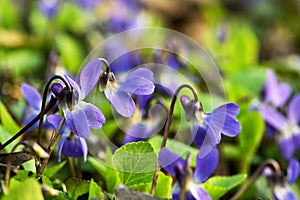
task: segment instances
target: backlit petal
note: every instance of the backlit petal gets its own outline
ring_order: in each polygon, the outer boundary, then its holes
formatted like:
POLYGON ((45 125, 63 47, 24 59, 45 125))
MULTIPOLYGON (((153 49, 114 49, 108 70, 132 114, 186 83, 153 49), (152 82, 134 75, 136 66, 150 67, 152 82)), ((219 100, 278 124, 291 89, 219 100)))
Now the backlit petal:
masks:
POLYGON ((218 160, 219 156, 217 148, 213 148, 206 156, 201 158, 202 157, 198 156, 196 158, 196 168, 194 174, 194 180, 198 183, 202 183, 205 181, 212 175, 216 168, 218 164, 218 160))
POLYGON ((184 168, 186 164, 186 161, 181 157, 175 153, 166 148, 162 148, 159 153, 158 156, 159 161, 162 168, 163 168, 175 178, 178 172, 178 171, 184 174, 184 168))
POLYGON ((131 117, 135 112, 135 104, 131 96, 127 93, 119 91, 116 92, 112 92, 107 89, 104 90, 106 91, 104 91, 107 98, 110 102, 113 107, 118 113, 124 117, 131 117))
POLYGON ((102 71, 102 63, 99 59, 95 59, 91 61, 83 68, 83 69, 80 74, 80 85, 82 93, 82 99, 84 99, 91 91, 94 88, 98 81, 100 75, 102 71))
POLYGON ((42 98, 38 91, 33 87, 25 83, 24 82, 21 86, 21 91, 27 102, 30 106, 36 110, 40 110, 41 108, 42 98))

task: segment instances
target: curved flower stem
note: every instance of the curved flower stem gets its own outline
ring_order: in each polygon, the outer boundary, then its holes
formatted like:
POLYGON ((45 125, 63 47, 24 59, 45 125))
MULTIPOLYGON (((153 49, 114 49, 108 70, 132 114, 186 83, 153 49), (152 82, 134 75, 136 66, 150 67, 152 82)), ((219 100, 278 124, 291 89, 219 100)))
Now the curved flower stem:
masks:
POLYGON ((41 112, 25 126, 20 130, 13 136, 7 141, 4 144, 0 145, 0 150, 2 150, 3 149, 17 138, 23 134, 33 125, 39 120, 43 117, 43 115, 50 111, 55 105, 57 101, 58 100, 54 97, 52 97, 44 110, 44 113, 41 112))
POLYGON ((47 164, 51 154, 52 154, 53 150, 57 143, 60 138, 60 132, 65 122, 65 118, 63 118, 63 119, 60 123, 59 128, 55 132, 54 136, 51 141, 48 147, 47 152, 49 155, 49 157, 42 160, 41 161, 40 165, 38 165, 37 169, 37 173, 38 177, 42 177, 41 176, 47 164))
MULTIPOLYGON (((168 113, 164 131, 163 140, 161 144, 161 149, 165 147, 168 137, 171 124, 174 110, 177 97, 179 93, 182 89, 187 88, 191 90, 194 96, 194 101, 197 102, 198 100, 198 96, 195 90, 192 86, 185 84, 183 84, 178 87, 173 95, 170 107, 170 109, 168 113)), ((154 195, 155 193, 156 187, 160 166, 158 159, 156 163, 154 175, 152 183, 151 194, 154 195)))
POLYGON ((234 194, 234 196, 229 199, 232 200, 237 200, 246 190, 260 175, 263 169, 267 166, 272 166, 277 175, 281 175, 281 173, 282 173, 279 165, 278 162, 272 159, 267 159, 259 166, 250 178, 246 184, 245 183, 241 189, 240 187, 240 190, 234 194))
POLYGON ((100 60, 106 67, 105 71, 107 72, 105 73, 109 73, 110 71, 110 66, 107 60, 103 58, 98 58, 98 60, 100 60))
POLYGON ((40 141, 41 133, 43 122, 43 116, 45 113, 45 106, 47 98, 48 91, 50 87, 50 85, 54 80, 58 79, 62 80, 65 85, 68 89, 68 90, 72 91, 72 88, 68 82, 63 76, 59 75, 54 75, 48 80, 45 86, 42 102, 41 109, 40 114, 41 112, 41 118, 39 122, 38 133, 37 142, 40 146, 40 141))

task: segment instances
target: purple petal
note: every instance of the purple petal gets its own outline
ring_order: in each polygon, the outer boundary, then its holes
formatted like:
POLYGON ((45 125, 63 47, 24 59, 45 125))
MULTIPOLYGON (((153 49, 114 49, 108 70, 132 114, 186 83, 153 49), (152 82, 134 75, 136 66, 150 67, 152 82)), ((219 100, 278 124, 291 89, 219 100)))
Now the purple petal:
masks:
POLYGON ((62 152, 67 156, 72 157, 77 157, 77 158, 82 156, 84 157, 84 161, 86 161, 87 153, 87 145, 84 139, 77 136, 76 135, 68 134, 67 138, 66 136, 65 138, 61 148, 62 148, 62 152))
MULTIPOLYGON (((173 189, 172 194, 172 200, 180 200, 180 194, 181 190, 178 184, 175 184, 179 187, 175 189, 177 190, 173 189)), ((184 200, 195 200, 195 198, 191 192, 190 191, 186 191, 185 195, 184 200)))
POLYGON ((229 115, 234 116, 238 115, 240 109, 238 105, 233 103, 227 103, 225 104, 220 106, 216 108, 211 112, 214 113, 226 113, 226 115, 229 115))
POLYGON ((102 71, 102 62, 98 59, 94 59, 96 60, 93 60, 86 65, 81 72, 80 77, 80 84, 82 92, 82 99, 84 99, 91 91, 94 88, 98 81, 100 75, 102 71))
POLYGON ((200 186, 195 184, 191 184, 189 188, 190 190, 190 191, 195 199, 207 200, 211 200, 211 198, 209 194, 200 186))
POLYGON ((300 171, 300 167, 299 162, 295 159, 291 158, 293 159, 290 159, 287 171, 288 184, 292 184, 298 179, 300 171))
POLYGON ((291 101, 288 106, 287 112, 288 116, 292 121, 294 124, 298 124, 300 121, 300 114, 299 110, 300 104, 300 94, 296 94, 298 95, 295 95, 291 101))
POLYGON ((122 143, 125 144, 129 142, 133 142, 142 140, 146 139, 155 134, 159 132, 163 127, 165 123, 167 117, 167 113, 163 106, 159 105, 161 104, 157 104, 154 106, 150 108, 148 118, 132 126, 126 133, 126 135, 122 143))
POLYGON ((89 127, 94 129, 101 128, 102 126, 106 121, 106 120, 103 114, 97 107, 90 103, 87 103, 83 101, 80 101, 76 106, 84 111, 88 121, 88 125, 89 127))
POLYGON ((186 162, 184 159, 175 153, 166 148, 162 148, 159 153, 158 155, 158 159, 162 168, 163 168, 174 177, 176 177, 176 175, 178 172, 182 172, 184 175, 184 173, 186 162))
POLYGON ((61 162, 61 154, 65 141, 66 143, 67 136, 65 135, 63 135, 60 141, 58 149, 58 162, 61 162))
POLYGON ((83 159, 85 163, 87 159, 88 149, 86 141, 84 138, 79 137, 79 141, 81 144, 81 148, 83 156, 83 159))
POLYGON ((290 159, 292 157, 295 150, 294 143, 292 138, 287 139, 285 138, 280 138, 279 140, 279 144, 281 151, 283 155, 286 159, 290 159))
POLYGON ((216 168, 218 163, 218 160, 219 156, 217 148, 213 148, 206 156, 201 158, 202 157, 197 156, 196 161, 196 168, 194 174, 194 180, 198 183, 202 183, 205 181, 212 175, 216 168))
POLYGON ((143 95, 148 95, 153 93, 154 91, 155 86, 154 86, 153 82, 143 77, 133 77, 135 78, 127 79, 120 85, 119 90, 122 91, 126 92, 130 94, 143 95))
POLYGON ((83 98, 81 90, 79 86, 72 78, 67 75, 64 75, 67 80, 71 86, 76 91, 74 91, 75 93, 76 98, 77 96, 77 100, 82 100, 83 98))
POLYGON ((268 102, 272 102, 276 107, 280 107, 286 102, 292 91, 290 86, 288 84, 284 83, 279 83, 278 84, 277 79, 273 70, 268 70, 267 75, 267 80, 265 86, 265 97, 264 101, 268 102))
POLYGON ((21 91, 27 102, 30 106, 36 110, 41 110, 42 98, 38 91, 33 87, 25 83, 24 82, 21 86, 21 91))
POLYGON ((207 125, 203 127, 199 126, 194 126, 193 124, 192 129, 192 134, 194 141, 195 144, 200 148, 198 156, 201 158, 205 157, 208 153, 210 153, 216 145, 217 144, 219 143, 221 137, 221 133, 216 134, 212 127, 207 126, 207 125))
POLYGON ((276 200, 295 200, 299 199, 297 197, 289 186, 287 185, 281 186, 283 185, 277 185, 274 187, 273 194, 276 200))
POLYGON ((212 127, 217 130, 221 130, 221 132, 225 135, 230 137, 234 137, 238 135, 240 133, 241 129, 241 128, 240 124, 236 118, 231 115, 230 115, 223 113, 214 112, 209 115, 209 125, 210 123, 212 127))
POLYGON ((127 93, 119 91, 115 92, 108 91, 106 88, 105 91, 104 91, 107 98, 110 102, 113 107, 118 113, 124 117, 131 117, 135 112, 135 104, 131 96, 127 93))
POLYGON ((90 133, 88 121, 87 117, 84 111, 79 108, 78 107, 76 105, 72 111, 65 111, 66 123, 74 133, 78 135, 80 137, 86 138, 89 137, 90 133))
POLYGON ((278 86, 278 91, 277 98, 274 98, 273 101, 274 105, 278 107, 279 107, 283 106, 288 99, 292 92, 292 90, 290 86, 286 83, 280 83, 278 86))
POLYGON ((183 106, 183 107, 187 107, 188 105, 191 101, 190 97, 186 96, 187 95, 183 95, 180 97, 180 101, 183 106))
POLYGON ((61 122, 62 118, 63 119, 60 115, 54 114, 50 114, 52 115, 48 115, 47 118, 48 122, 52 125, 55 130, 57 131, 61 122))
POLYGON ((270 107, 266 106, 261 106, 260 108, 260 112, 265 121, 270 125, 279 131, 283 131, 284 128, 287 122, 285 118, 282 114, 278 112, 274 109, 270 107))
POLYGON ((138 68, 140 69, 136 69, 130 72, 126 78, 124 82, 128 80, 137 78, 138 77, 142 77, 151 81, 153 81, 153 73, 149 70, 145 68, 138 68))
POLYGON ((59 83, 53 83, 51 86, 51 90, 55 96, 58 96, 61 91, 63 90, 63 86, 59 83))

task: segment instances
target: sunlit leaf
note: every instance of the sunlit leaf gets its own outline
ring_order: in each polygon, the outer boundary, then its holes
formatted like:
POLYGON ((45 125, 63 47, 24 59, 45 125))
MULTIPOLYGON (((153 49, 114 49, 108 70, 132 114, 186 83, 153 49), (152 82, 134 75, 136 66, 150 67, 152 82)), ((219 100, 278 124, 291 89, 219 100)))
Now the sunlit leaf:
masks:
POLYGON ((142 185, 147 183, 152 182, 153 174, 154 174, 155 164, 157 160, 156 155, 153 148, 150 143, 146 142, 132 142, 134 143, 129 143, 116 150, 112 158, 112 162, 114 166, 118 171, 119 177, 121 182, 128 186, 142 185))
POLYGON ((47 177, 51 178, 59 171, 65 166, 66 162, 67 161, 62 161, 64 162, 52 164, 48 164, 44 171, 44 173, 47 177))
POLYGON ((4 200, 32 200, 34 196, 34 199, 37 200, 43 200, 44 198, 42 193, 40 184, 39 184, 38 180, 30 178, 31 179, 27 179, 24 181, 18 181, 14 179, 13 178, 10 182, 10 189, 8 195, 5 196, 1 199, 4 200))
POLYGON ((98 183, 95 183, 93 179, 92 179, 90 183, 89 194, 88 200, 99 199, 104 199, 104 195, 102 189, 96 184, 98 183))
POLYGON ((235 187, 240 184, 245 180, 247 176, 244 174, 237 174, 239 175, 227 176, 215 176, 207 180, 203 185, 205 189, 213 199, 218 199, 235 187))
POLYGON ((172 198, 171 197, 172 190, 172 186, 173 178, 170 176, 165 175, 164 173, 160 172, 158 177, 156 189, 155 193, 155 197, 163 198, 168 199, 172 198))
POLYGON ((4 105, 0 100, 0 121, 2 122, 2 126, 4 129, 12 134, 16 133, 20 128, 17 124, 13 119, 4 105))
POLYGON ((264 128, 265 124, 261 116, 258 112, 246 112, 248 113, 243 113, 240 120, 241 126, 243 127, 241 132, 238 137, 240 144, 240 148, 242 156, 240 161, 242 170, 242 172, 246 173, 250 170, 249 169, 251 162, 251 160, 256 152, 259 146, 264 134, 264 128))

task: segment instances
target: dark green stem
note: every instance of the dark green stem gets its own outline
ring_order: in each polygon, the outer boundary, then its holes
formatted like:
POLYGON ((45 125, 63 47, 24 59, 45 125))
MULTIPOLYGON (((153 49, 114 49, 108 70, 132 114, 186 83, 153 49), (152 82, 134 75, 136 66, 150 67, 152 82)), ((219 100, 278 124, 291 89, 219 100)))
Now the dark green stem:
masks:
MULTIPOLYGON (((194 101, 197 102, 198 102, 198 96, 196 92, 192 86, 185 84, 183 84, 178 87, 173 95, 171 103, 169 112, 167 116, 167 119, 164 131, 163 140, 161 144, 161 149, 165 147, 168 137, 171 124, 174 110, 177 97, 179 93, 182 89, 187 88, 191 90, 194 96, 194 101)), ((152 183, 151 194, 154 196, 156 188, 160 166, 159 161, 157 160, 155 168, 155 170, 152 183)))
MULTIPOLYGON (((4 148, 16 139, 23 134, 33 125, 39 120, 44 117, 41 111, 37 116, 33 119, 25 126, 12 137, 10 139, 0 146, 0 150, 4 149, 4 148)), ((50 101, 44 110, 44 114, 45 114, 51 110, 55 105, 57 101, 58 100, 54 97, 53 96, 50 100, 50 101)))

